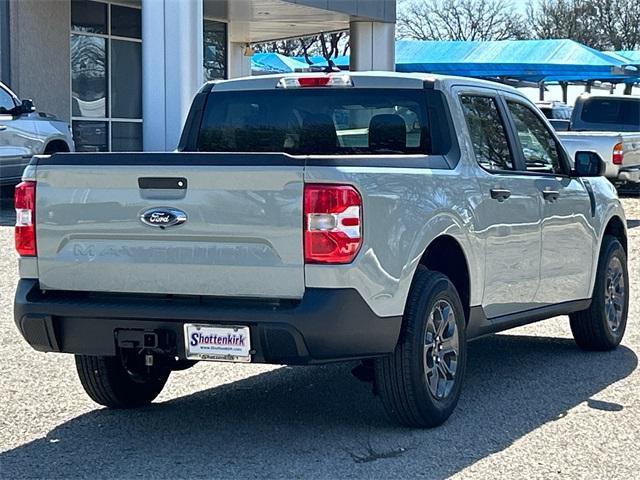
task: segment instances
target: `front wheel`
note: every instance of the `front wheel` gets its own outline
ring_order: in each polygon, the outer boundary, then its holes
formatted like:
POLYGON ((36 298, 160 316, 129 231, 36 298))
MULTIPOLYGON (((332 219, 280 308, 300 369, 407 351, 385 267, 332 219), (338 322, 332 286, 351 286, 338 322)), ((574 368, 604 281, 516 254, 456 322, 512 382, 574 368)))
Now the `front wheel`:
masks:
POLYGON ((580 348, 587 350, 605 351, 613 349, 621 342, 626 328, 629 299, 629 283, 626 254, 620 242, 614 237, 608 235, 604 237, 597 269, 596 278, 591 304, 588 309, 570 315, 570 325, 575 341, 580 348))
POLYGON ((456 407, 459 398, 466 365, 467 350, 465 329, 466 325, 463 307, 456 289, 450 280, 442 274, 420 267, 416 274, 409 296, 403 320, 403 332, 393 355, 375 360, 375 382, 385 409, 391 418, 403 425, 413 427, 435 427, 446 421, 456 407))
POLYGON ((77 355, 75 357, 77 371, 82 385, 89 397, 97 403, 112 408, 133 408, 147 405, 155 399, 164 387, 170 373, 169 369, 157 367, 147 368, 142 367, 135 372, 126 368, 120 357, 112 357, 77 355))

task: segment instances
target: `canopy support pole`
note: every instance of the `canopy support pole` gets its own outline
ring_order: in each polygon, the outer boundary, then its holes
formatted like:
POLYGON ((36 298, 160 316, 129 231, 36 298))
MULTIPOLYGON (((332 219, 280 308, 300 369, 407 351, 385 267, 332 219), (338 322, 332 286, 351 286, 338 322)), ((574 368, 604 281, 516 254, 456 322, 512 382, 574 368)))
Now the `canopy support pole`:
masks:
POLYGON ((587 93, 591 93, 592 82, 590 81, 588 81, 585 86, 585 92, 587 93))
POLYGON ((560 84, 562 91, 562 99, 565 104, 567 103, 568 97, 568 83, 566 82, 560 82, 560 84))
POLYGON ((544 101, 545 97, 545 88, 544 81, 540 81, 542 82, 539 82, 539 99, 540 101, 544 101))
POLYGON ((624 94, 625 95, 630 95, 632 94, 633 84, 631 83, 627 83, 626 85, 625 83, 624 94))

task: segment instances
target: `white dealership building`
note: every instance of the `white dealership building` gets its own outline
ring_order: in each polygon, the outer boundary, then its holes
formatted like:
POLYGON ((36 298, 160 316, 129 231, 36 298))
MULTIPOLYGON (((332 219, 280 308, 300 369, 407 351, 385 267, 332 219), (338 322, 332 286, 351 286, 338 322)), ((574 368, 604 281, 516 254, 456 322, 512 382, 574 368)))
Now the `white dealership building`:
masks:
POLYGON ((22 98, 32 98, 38 110, 54 114, 72 124, 78 150, 95 151, 171 150, 175 147, 193 95, 205 81, 251 75, 251 43, 349 29, 351 36, 351 70, 392 70, 395 64, 394 47, 396 0, 0 0, 0 78, 22 98))

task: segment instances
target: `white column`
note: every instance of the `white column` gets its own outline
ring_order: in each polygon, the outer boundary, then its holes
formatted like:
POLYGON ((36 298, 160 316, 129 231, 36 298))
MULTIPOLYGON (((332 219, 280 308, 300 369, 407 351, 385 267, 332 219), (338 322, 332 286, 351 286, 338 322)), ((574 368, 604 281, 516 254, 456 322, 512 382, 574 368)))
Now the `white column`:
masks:
POLYGON ((203 0, 142 0, 143 125, 143 143, 145 151, 171 151, 177 147, 182 128, 190 107, 193 97, 203 83, 203 0))
POLYGON ((251 56, 247 56, 247 45, 243 43, 229 42, 228 52, 228 78, 236 78, 248 76, 251 76, 251 56))
POLYGON ((350 70, 355 71, 366 71, 370 70, 395 71, 395 24, 391 23, 359 21, 350 21, 350 70))

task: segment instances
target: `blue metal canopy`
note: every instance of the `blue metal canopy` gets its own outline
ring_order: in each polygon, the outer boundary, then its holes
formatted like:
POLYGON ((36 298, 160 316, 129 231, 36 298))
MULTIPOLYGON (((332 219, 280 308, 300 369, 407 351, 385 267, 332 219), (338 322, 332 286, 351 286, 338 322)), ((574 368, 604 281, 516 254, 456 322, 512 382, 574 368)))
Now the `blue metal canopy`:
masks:
MULTIPOLYGON (((640 76, 640 52, 601 52, 571 40, 517 40, 478 42, 472 41, 415 41, 405 40, 396 42, 396 70, 402 72, 423 72, 486 78, 506 77, 528 81, 589 81, 598 80, 619 82, 636 81, 640 76)), ((349 66, 349 56, 340 56, 331 60, 338 67, 346 70, 349 66)), ((316 66, 327 66, 326 60, 321 55, 308 58, 316 66)), ((301 62, 305 61, 303 57, 293 57, 301 62)))
POLYGON ((470 41, 396 41, 396 70, 407 72, 425 72, 486 78, 505 77, 531 81, 579 81, 600 80, 619 81, 640 76, 637 69, 620 57, 601 52, 571 40, 509 40, 505 41, 474 42, 470 41))
MULTIPOLYGON (((335 66, 342 69, 349 69, 349 55, 342 55, 331 59, 335 66)), ((327 67, 328 63, 324 56, 310 56, 309 59, 314 67, 327 67)), ((306 63, 305 57, 299 57, 291 57, 297 60, 306 63)))
POLYGON ((613 52, 616 54, 620 57, 622 57, 629 60, 631 64, 636 65, 640 65, 640 50, 628 50, 626 51, 619 51, 613 52))
POLYGON ((290 57, 277 53, 257 53, 252 56, 252 70, 256 70, 261 72, 280 73, 289 73, 301 70, 308 70, 309 66, 306 62, 302 62, 290 57))

